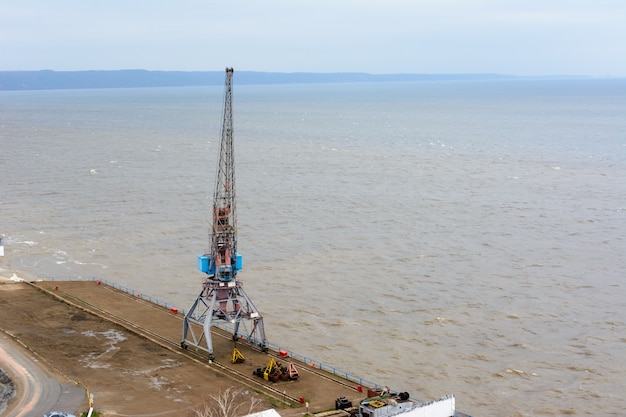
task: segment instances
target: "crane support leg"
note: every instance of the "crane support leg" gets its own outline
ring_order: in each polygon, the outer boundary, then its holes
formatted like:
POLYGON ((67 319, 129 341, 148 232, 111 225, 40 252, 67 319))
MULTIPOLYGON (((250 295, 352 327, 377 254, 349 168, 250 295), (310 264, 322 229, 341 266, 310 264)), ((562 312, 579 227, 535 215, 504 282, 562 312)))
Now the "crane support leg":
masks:
POLYGON ((218 322, 222 323, 221 328, 232 331, 232 337, 235 342, 242 336, 250 343, 264 352, 268 350, 268 343, 265 336, 262 316, 245 293, 240 283, 234 281, 230 283, 222 283, 209 281, 185 316, 183 324, 183 339, 180 345, 184 348, 191 346, 208 353, 209 360, 215 360, 214 349, 212 341, 211 328, 218 322))

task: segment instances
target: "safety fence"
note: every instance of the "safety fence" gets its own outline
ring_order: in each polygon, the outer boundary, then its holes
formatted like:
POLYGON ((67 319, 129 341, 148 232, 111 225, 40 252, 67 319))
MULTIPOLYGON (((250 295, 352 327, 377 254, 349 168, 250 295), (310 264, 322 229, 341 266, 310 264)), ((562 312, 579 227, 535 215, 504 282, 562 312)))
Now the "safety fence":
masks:
POLYGON ((356 389, 359 387, 367 387, 372 389, 383 388, 383 386, 368 380, 362 378, 348 372, 298 353, 272 343, 268 343, 269 348, 278 352, 284 352, 286 356, 296 359, 314 368, 322 370, 326 372, 342 378, 348 381, 354 382, 359 386, 354 388, 356 389))
POLYGON ((91 281, 102 284, 131 295, 135 297, 140 298, 168 309, 173 309, 180 312, 184 315, 187 312, 159 299, 132 289, 128 287, 94 276, 57 276, 53 277, 41 278, 45 281, 91 281))
MULTIPOLYGON (((365 386, 371 389, 383 388, 383 386, 340 369, 302 354, 295 352, 284 347, 270 342, 266 342, 268 348, 284 355, 300 361, 307 365, 334 375, 359 385, 355 389, 365 386)), ((157 298, 116 283, 94 276, 56 276, 52 277, 41 278, 45 281, 92 281, 107 286, 166 308, 172 311, 177 311, 183 315, 187 315, 187 310, 179 308, 157 298)), ((233 330, 228 325, 218 322, 213 322, 212 325, 227 331, 233 330)), ((254 343, 260 344, 260 340, 253 340, 254 343)))

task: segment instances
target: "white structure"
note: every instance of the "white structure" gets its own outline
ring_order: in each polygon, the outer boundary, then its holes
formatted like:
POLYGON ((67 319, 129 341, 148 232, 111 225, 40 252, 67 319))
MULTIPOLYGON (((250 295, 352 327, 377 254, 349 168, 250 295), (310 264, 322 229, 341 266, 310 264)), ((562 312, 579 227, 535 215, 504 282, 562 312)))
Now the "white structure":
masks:
POLYGON ((390 417, 394 416, 403 417, 452 417, 457 415, 455 409, 455 397, 452 395, 447 395, 437 400, 424 403, 417 402, 408 398, 408 393, 401 393, 399 396, 393 395, 389 397, 369 398, 361 402, 359 408, 360 417, 390 417))
POLYGON ((275 410, 273 409, 270 409, 266 410, 244 416, 245 417, 281 417, 279 413, 275 410))

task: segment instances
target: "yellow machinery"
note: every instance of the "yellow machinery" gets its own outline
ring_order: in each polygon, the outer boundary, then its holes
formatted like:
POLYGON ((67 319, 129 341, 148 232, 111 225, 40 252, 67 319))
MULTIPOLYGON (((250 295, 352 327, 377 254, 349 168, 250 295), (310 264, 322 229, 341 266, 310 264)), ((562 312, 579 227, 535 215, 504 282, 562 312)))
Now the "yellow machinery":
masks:
POLYGON ((288 363, 287 366, 281 366, 281 363, 276 361, 274 358, 270 358, 270 359, 266 367, 260 367, 256 369, 253 373, 254 376, 263 377, 266 381, 276 382, 280 380, 285 381, 290 380, 294 380, 298 379, 299 375, 293 363, 288 363))
POLYGON ((233 350, 231 358, 231 362, 234 364, 237 363, 241 363, 245 361, 245 356, 235 347, 233 350))
POLYGON ((263 375, 264 379, 269 381, 271 376, 275 374, 280 372, 280 369, 277 363, 274 358, 271 358, 268 363, 263 373, 263 375))

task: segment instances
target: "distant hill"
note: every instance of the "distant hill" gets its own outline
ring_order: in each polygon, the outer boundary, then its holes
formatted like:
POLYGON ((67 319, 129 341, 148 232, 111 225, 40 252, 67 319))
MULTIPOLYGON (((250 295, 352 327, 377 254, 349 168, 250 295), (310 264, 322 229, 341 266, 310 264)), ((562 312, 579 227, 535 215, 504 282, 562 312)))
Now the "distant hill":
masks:
MULTIPOLYGON (((223 85, 224 81, 224 71, 152 71, 137 69, 130 70, 55 71, 50 70, 32 71, 0 71, 0 90, 80 89, 99 88, 126 88, 223 85)), ((314 83, 378 82, 422 81, 427 80, 486 80, 519 78, 512 76, 493 74, 378 74, 356 73, 286 73, 243 71, 236 71, 236 79, 238 85, 265 84, 314 83)))

